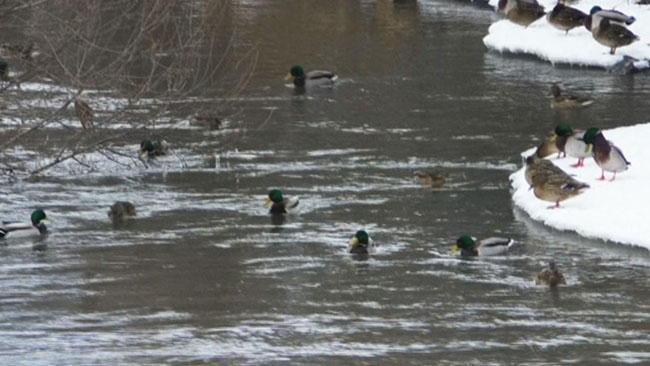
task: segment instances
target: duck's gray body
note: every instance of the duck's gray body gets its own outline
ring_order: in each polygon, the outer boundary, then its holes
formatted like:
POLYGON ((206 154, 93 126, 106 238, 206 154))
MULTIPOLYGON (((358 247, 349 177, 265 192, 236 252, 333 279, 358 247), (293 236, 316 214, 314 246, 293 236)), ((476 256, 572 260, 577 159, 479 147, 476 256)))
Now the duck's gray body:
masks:
MULTIPOLYGON (((477 242, 476 253, 472 255, 485 256, 490 256, 499 255, 504 253, 514 244, 514 240, 510 238, 494 237, 490 237, 481 240, 477 242)), ((462 250, 460 255, 465 255, 469 253, 462 253, 467 252, 466 250, 462 250)))

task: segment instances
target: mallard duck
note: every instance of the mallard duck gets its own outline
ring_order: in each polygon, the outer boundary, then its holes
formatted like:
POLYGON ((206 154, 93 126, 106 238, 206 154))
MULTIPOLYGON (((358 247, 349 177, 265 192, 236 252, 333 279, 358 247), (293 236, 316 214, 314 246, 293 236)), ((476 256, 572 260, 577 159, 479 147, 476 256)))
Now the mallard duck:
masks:
POLYGON ((146 155, 149 160, 159 156, 167 155, 166 154, 169 148, 168 143, 163 139, 151 138, 151 137, 142 141, 140 145, 140 157, 144 157, 146 155))
POLYGON ((551 162, 547 160, 537 158, 533 155, 527 158, 526 165, 525 175, 527 182, 531 185, 535 195, 538 199, 556 203, 548 208, 560 208, 560 202, 583 193, 585 189, 589 188, 588 184, 577 181, 551 162))
POLYGON ((554 141, 547 139, 542 142, 537 148, 535 152, 535 156, 539 158, 543 158, 552 154, 558 153, 558 150, 554 141))
POLYGON ((280 189, 271 189, 268 194, 266 202, 266 207, 271 206, 269 212, 272 214, 282 214, 295 212, 298 208, 299 201, 298 197, 285 197, 280 189))
POLYGON ((0 80, 3 81, 8 81, 9 79, 9 66, 8 62, 2 59, 0 59, 0 80))
POLYGON ((635 17, 627 15, 619 11, 611 9, 609 10, 604 10, 599 6, 593 6, 590 11, 589 15, 585 19, 585 26, 588 30, 592 32, 601 25, 601 20, 607 18, 610 22, 619 24, 625 26, 630 25, 636 21, 635 17))
POLYGON ((438 172, 434 172, 424 171, 419 170, 414 172, 414 176, 417 183, 425 187, 430 188, 438 188, 442 187, 445 183, 445 178, 442 174, 438 172))
POLYGON ((373 254, 375 251, 375 247, 372 239, 369 235, 365 230, 358 230, 355 234, 350 240, 348 244, 348 252, 352 254, 373 254))
POLYGON ((84 130, 85 129, 92 129, 94 126, 93 119, 94 121, 94 114, 92 109, 88 103, 84 100, 77 96, 74 101, 75 112, 84 130))
POLYGON ((299 65, 295 65, 290 70, 285 79, 288 80, 292 80, 294 86, 300 88, 316 86, 332 85, 338 78, 338 76, 332 72, 326 71, 316 70, 305 73, 304 69, 299 65))
POLYGON ((610 48, 610 54, 615 54, 616 48, 626 46, 639 39, 640 38, 630 31, 622 24, 610 21, 608 18, 603 18, 600 22, 598 27, 592 30, 592 35, 595 40, 601 44, 610 48))
POLYGON ((206 127, 212 130, 216 130, 220 128, 223 122, 217 117, 213 116, 207 116, 195 114, 190 120, 190 124, 199 126, 206 127))
POLYGON ((456 244, 452 252, 452 254, 460 253, 461 256, 489 256, 498 255, 506 252, 513 244, 514 240, 510 238, 492 237, 486 238, 476 243, 474 239, 466 234, 457 239, 456 244))
POLYGON ((125 201, 116 201, 110 208, 108 212, 108 217, 114 220, 118 220, 132 218, 136 217, 136 211, 135 207, 132 203, 125 201))
POLYGON ((590 148, 582 139, 585 131, 575 131, 567 124, 557 125, 551 140, 555 141, 557 149, 570 157, 578 158, 578 162, 571 166, 576 168, 584 166, 584 158, 591 156, 590 148))
POLYGON ((550 174, 560 174, 564 172, 549 160, 540 158, 535 154, 534 154, 526 158, 525 171, 525 178, 531 189, 533 188, 534 182, 539 181, 544 177, 550 174))
POLYGON ((535 278, 535 283, 538 285, 546 285, 551 287, 555 287, 559 285, 566 285, 566 281, 563 275, 557 268, 554 262, 552 261, 548 263, 548 267, 537 274, 535 278))
POLYGON ((583 25, 587 15, 576 8, 570 7, 558 2, 555 6, 552 11, 547 14, 547 19, 549 23, 556 28, 561 30, 568 34, 568 31, 572 29, 583 25))
POLYGON ((584 107, 589 105, 593 103, 593 100, 583 97, 571 94, 564 93, 558 84, 555 83, 550 86, 550 92, 552 97, 551 104, 551 108, 565 108, 584 107))
POLYGON ((47 233, 47 229, 45 222, 49 221, 45 213, 42 209, 37 209, 32 212, 31 217, 31 223, 24 223, 2 222, 0 229, 0 239, 4 238, 4 239, 45 235, 47 233))
POLYGON ((627 170, 630 163, 625 157, 620 149, 611 142, 607 140, 599 129, 595 128, 589 128, 585 133, 583 137, 584 142, 591 147, 591 152, 594 159, 603 172, 599 180, 605 180, 605 171, 613 172, 614 174, 610 181, 615 181, 617 171, 620 172, 627 170))
POLYGON ((516 24, 526 27, 541 17, 545 15, 544 7, 540 5, 536 0, 499 0, 498 5, 498 9, 505 15, 507 19, 516 24))

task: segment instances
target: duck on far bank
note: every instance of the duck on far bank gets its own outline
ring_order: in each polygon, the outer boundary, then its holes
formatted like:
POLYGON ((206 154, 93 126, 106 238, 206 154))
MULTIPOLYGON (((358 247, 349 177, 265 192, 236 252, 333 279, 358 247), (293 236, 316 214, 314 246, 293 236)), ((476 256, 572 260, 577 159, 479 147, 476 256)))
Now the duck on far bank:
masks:
POLYGON ((298 197, 294 197, 284 196, 282 191, 279 189, 272 189, 268 192, 267 199, 265 205, 270 207, 270 213, 276 215, 296 212, 298 209, 299 201, 298 197))
POLYGON ((460 252, 460 256, 490 256, 503 254, 514 244, 514 240, 510 238, 492 237, 483 239, 477 242, 469 235, 463 235, 458 238, 455 246, 452 251, 452 255, 460 252))
POLYGON ((614 181, 616 177, 616 173, 625 171, 631 163, 626 159, 621 150, 610 141, 605 138, 602 132, 597 128, 589 128, 584 134, 583 139, 586 144, 593 147, 591 148, 592 156, 602 171, 601 180, 605 180, 605 171, 613 172, 614 174, 610 181, 614 181))
POLYGON ((304 69, 299 65, 294 65, 290 70, 285 79, 288 80, 292 80, 294 87, 301 88, 307 88, 315 86, 331 86, 338 79, 337 75, 329 71, 315 70, 305 73, 304 69))
POLYGON ((550 261, 547 268, 538 273, 535 278, 535 283, 538 285, 544 285, 552 287, 555 287, 559 285, 566 285, 566 281, 562 273, 557 269, 556 264, 552 261, 550 261))
POLYGON ((567 34, 569 30, 584 25, 587 14, 577 9, 558 2, 552 10, 552 11, 547 14, 547 20, 552 26, 563 31, 567 34))
POLYGON ((550 88, 550 93, 552 97, 551 102, 551 107, 556 109, 567 108, 585 107, 593 103, 593 100, 580 96, 568 93, 564 93, 559 84, 557 83, 553 83, 550 88))
POLYGON ((25 237, 38 237, 47 234, 47 229, 45 222, 49 221, 45 213, 42 209, 37 209, 32 212, 31 217, 31 222, 26 223, 14 222, 3 222, 0 226, 0 239, 18 238, 25 237))
POLYGON ((355 234, 350 240, 348 244, 348 253, 353 254, 373 254, 375 251, 375 247, 372 239, 369 235, 365 230, 358 230, 355 234))
POLYGON ((543 16, 545 15, 544 7, 539 4, 536 0, 499 0, 498 5, 498 10, 504 14, 507 19, 516 24, 527 27, 532 23, 543 16))

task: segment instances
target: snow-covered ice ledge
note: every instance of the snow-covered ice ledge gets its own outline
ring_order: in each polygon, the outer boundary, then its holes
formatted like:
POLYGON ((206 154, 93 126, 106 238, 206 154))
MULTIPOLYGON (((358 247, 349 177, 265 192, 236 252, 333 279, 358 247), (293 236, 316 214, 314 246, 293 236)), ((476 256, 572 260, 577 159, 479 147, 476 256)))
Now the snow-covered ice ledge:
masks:
MULTIPOLYGON (((550 25, 544 16, 525 28, 515 24, 505 19, 493 23, 488 30, 488 35, 482 40, 488 49, 503 52, 534 55, 544 60, 556 63, 607 68, 622 60, 625 54, 640 60, 634 64, 638 69, 649 68, 650 54, 650 5, 639 5, 633 4, 634 0, 627 1, 601 0, 582 0, 578 3, 569 5, 589 14, 591 8, 596 5, 604 9, 615 9, 635 17, 636 21, 628 28, 641 39, 627 46, 617 49, 615 55, 610 55, 608 48, 598 43, 585 27, 579 27, 569 31, 568 35, 550 25)), ((545 7, 545 11, 550 12, 556 4, 556 0, 537 0, 545 7)), ((497 9, 498 0, 490 0, 490 4, 497 9)))
MULTIPOLYGON (((600 177, 601 171, 592 158, 585 159, 585 168, 570 168, 578 159, 568 158, 557 159, 555 155, 548 158, 561 168, 579 180, 588 183, 591 187, 581 195, 564 201, 559 209, 547 209, 552 203, 537 199, 525 181, 523 168, 510 175, 514 204, 535 220, 557 229, 574 231, 585 237, 595 238, 644 247, 650 250, 650 221, 648 221, 648 211, 650 207, 650 147, 646 140, 650 133, 650 123, 602 131, 606 138, 622 149, 626 157, 632 164, 627 171, 618 174, 614 182, 596 180, 600 177)), ((533 153, 533 148, 521 154, 527 156, 533 153)), ((605 173, 608 180, 613 174, 605 173)))

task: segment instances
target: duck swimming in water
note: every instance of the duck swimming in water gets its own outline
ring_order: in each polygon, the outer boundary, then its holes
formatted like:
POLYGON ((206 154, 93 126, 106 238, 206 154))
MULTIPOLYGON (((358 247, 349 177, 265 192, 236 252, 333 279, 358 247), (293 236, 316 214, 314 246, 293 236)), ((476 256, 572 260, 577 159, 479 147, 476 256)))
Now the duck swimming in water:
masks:
POLYGON ((307 88, 315 86, 331 86, 338 78, 338 76, 332 72, 320 70, 315 70, 305 73, 304 69, 299 65, 294 65, 290 70, 285 79, 287 80, 291 80, 295 88, 307 88))
POLYGON ((563 275, 557 268, 554 262, 552 261, 548 263, 548 267, 537 274, 535 278, 535 283, 538 285, 546 285, 551 287, 555 287, 559 285, 566 285, 566 281, 563 275))
POLYGON ((267 195, 266 206, 270 206, 270 213, 276 215, 284 214, 288 213, 292 213, 298 210, 299 201, 298 197, 292 197, 284 196, 282 191, 279 189, 271 189, 267 195))
POLYGON ((355 234, 350 240, 348 244, 348 252, 351 254, 373 254, 375 251, 375 247, 372 239, 369 235, 365 230, 358 230, 355 234))
POLYGON ((120 220, 125 219, 132 218, 136 217, 136 211, 135 207, 132 203, 125 201, 116 201, 110 208, 108 212, 108 217, 114 220, 120 220))
POLYGON ((456 240, 456 245, 452 251, 452 255, 460 252, 460 256, 490 256, 503 254, 514 244, 514 240, 510 238, 492 237, 483 239, 477 242, 469 235, 463 235, 456 240))
POLYGON ((48 220, 48 219, 45 213, 42 209, 37 209, 32 212, 31 217, 31 223, 2 222, 0 226, 0 239, 18 238, 25 237, 37 237, 47 234, 47 228, 45 224, 48 220))
POLYGON ((557 109, 568 108, 585 107, 593 103, 593 100, 580 96, 563 92, 559 84, 555 83, 551 85, 550 92, 552 97, 551 102, 551 107, 557 109))

